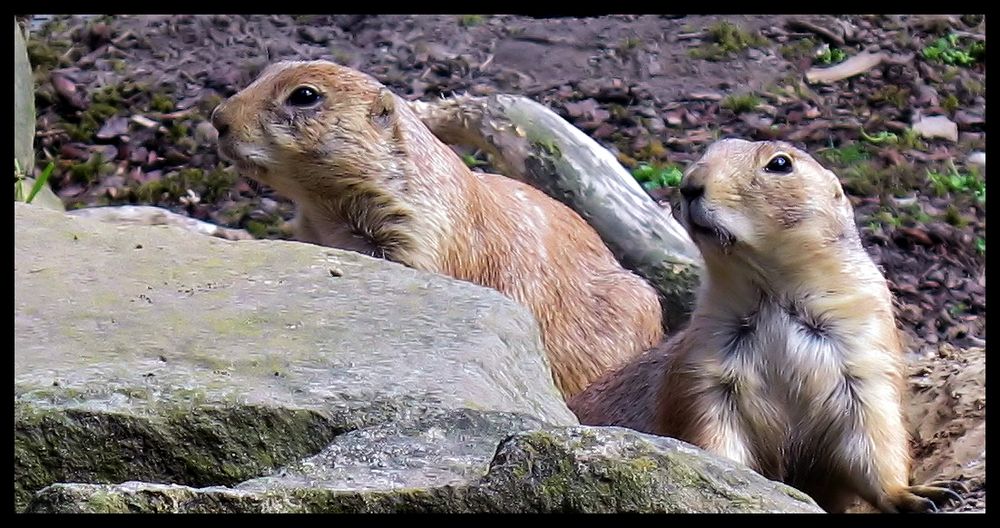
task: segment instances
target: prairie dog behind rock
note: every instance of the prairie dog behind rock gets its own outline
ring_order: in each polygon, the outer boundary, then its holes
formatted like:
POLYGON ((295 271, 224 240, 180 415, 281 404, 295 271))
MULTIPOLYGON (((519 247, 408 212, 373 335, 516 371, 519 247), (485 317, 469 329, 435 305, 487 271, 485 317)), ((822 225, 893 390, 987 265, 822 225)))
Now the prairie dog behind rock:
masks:
POLYGON ((280 62, 267 68, 252 84, 219 106, 212 116, 220 135, 220 152, 245 175, 270 186, 297 203, 296 239, 318 244, 353 250, 493 288, 528 307, 538 319, 556 384, 565 397, 577 393, 600 375, 662 340, 661 309, 656 292, 644 280, 622 268, 594 230, 572 210, 530 186, 502 176, 472 173, 455 153, 434 136, 404 102, 367 74, 328 62, 280 62))

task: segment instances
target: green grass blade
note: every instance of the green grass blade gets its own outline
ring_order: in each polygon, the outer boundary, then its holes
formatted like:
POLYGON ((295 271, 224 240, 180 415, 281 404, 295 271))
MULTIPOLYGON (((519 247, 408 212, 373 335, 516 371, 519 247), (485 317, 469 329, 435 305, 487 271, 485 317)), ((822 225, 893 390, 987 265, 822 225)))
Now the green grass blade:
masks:
POLYGON ((54 163, 50 162, 46 168, 45 168, 32 188, 26 200, 26 203, 30 203, 47 182, 54 169, 54 163))

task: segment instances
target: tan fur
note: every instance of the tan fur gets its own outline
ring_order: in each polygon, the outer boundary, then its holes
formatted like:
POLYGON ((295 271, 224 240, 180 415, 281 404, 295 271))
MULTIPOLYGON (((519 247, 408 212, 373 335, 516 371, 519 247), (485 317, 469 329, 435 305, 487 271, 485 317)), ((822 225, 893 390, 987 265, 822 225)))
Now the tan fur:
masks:
POLYGON ((705 189, 700 200, 683 202, 678 215, 705 257, 706 268, 696 307, 688 327, 668 342, 605 376, 568 402, 583 424, 616 425, 680 439, 748 465, 772 479, 783 480, 809 493, 827 511, 842 511, 859 496, 883 511, 927 508, 926 487, 908 488, 909 451, 901 409, 903 384, 902 353, 887 283, 860 243, 852 209, 835 175, 815 162, 809 155, 785 143, 724 140, 714 143, 703 157, 687 170, 681 187, 705 189), (795 169, 787 175, 763 170, 779 151, 788 155, 795 169))
POLYGON ((572 210, 529 186, 505 177, 471 172, 457 155, 434 136, 404 102, 367 75, 330 62, 282 62, 268 67, 254 83, 219 106, 212 121, 228 133, 220 134, 220 152, 234 162, 243 174, 269 185, 298 204, 296 235, 300 240, 352 250, 494 288, 530 308, 539 321, 556 385, 566 397, 578 392, 603 373, 662 340, 661 311, 656 292, 640 278, 620 266, 594 230, 572 210), (316 108, 300 108, 285 102, 291 92, 304 84, 324 94, 316 108))

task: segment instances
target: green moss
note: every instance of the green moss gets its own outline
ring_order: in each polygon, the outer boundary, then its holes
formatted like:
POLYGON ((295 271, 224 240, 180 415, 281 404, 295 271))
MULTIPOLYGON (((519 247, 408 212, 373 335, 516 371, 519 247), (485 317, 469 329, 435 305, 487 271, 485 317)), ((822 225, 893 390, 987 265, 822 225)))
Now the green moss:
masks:
POLYGON ((172 140, 176 142, 182 138, 188 137, 190 130, 188 124, 183 122, 176 121, 168 127, 168 132, 169 136, 172 140))
POLYGON ((689 53, 693 58, 717 61, 732 58, 738 53, 750 47, 764 47, 770 43, 767 39, 756 33, 750 33, 727 21, 721 21, 707 28, 707 33, 712 42, 697 48, 692 49, 689 53))
POLYGON ((910 92, 909 88, 902 87, 895 85, 887 85, 882 88, 872 93, 869 97, 870 104, 889 104, 900 109, 906 109, 909 105, 909 100, 910 92))
POLYGON ((743 94, 732 94, 725 97, 720 104, 721 107, 729 110, 736 114, 753 111, 761 104, 761 99, 755 93, 745 93, 743 94))
POLYGON ((894 195, 903 197, 922 187, 920 175, 912 165, 905 164, 897 166, 883 167, 874 161, 865 161, 853 165, 840 172, 845 188, 853 194, 863 196, 877 195, 882 196, 894 195))
POLYGON ((200 111, 203 115, 211 115, 212 111, 220 104, 223 102, 223 98, 213 93, 200 98, 197 104, 200 111))
POLYGON ((461 15, 458 20, 460 26, 465 27, 471 27, 482 24, 485 20, 485 16, 481 15, 461 15))
POLYGON ((816 42, 809 38, 804 38, 785 44, 779 48, 779 52, 787 61, 797 61, 809 57, 811 58, 816 47, 816 42))
POLYGON ((944 220, 948 223, 956 227, 962 228, 968 225, 969 220, 963 216, 957 207, 953 204, 949 204, 944 215, 944 220))
POLYGON ((829 148, 818 151, 819 156, 829 162, 841 167, 846 167, 860 163, 869 159, 870 155, 866 146, 858 142, 847 144, 837 148, 829 148))
POLYGON ((941 107, 950 113, 952 113, 960 107, 960 103, 957 97, 953 94, 948 94, 941 102, 941 107))
POLYGON ((640 45, 641 41, 638 37, 628 37, 623 40, 619 46, 619 49, 626 52, 632 50, 636 48, 640 45))
POLYGON ((151 98, 149 108, 154 111, 162 113, 167 113, 172 112, 175 108, 174 101, 168 96, 161 93, 155 93, 151 98))
POLYGON ((129 511, 127 507, 123 496, 119 494, 107 492, 103 490, 96 490, 87 497, 86 503, 88 513, 126 513, 129 511))
POLYGON ((899 140, 899 147, 905 149, 922 150, 926 150, 926 143, 921 138, 919 133, 915 130, 911 128, 908 128, 901 133, 899 140))
POLYGON ((231 190, 237 179, 236 175, 218 168, 208 171, 198 168, 185 168, 175 172, 169 173, 159 180, 148 182, 139 186, 136 190, 137 196, 142 200, 149 203, 157 203, 161 201, 174 201, 187 194, 188 188, 196 193, 203 202, 214 203, 231 190))
MULTIPOLYGON (((99 181, 101 176, 106 174, 109 168, 104 165, 110 165, 103 162, 102 157, 100 153, 95 153, 88 161, 71 165, 69 171, 73 181, 90 185, 99 181)), ((111 170, 115 170, 112 165, 111 170)))
POLYGON ((968 94, 974 97, 983 96, 985 95, 985 84, 978 80, 970 77, 961 79, 961 85, 968 94))
POLYGON ((26 47, 28 55, 29 61, 32 66, 33 71, 41 71, 46 72, 54 68, 62 66, 68 66, 71 61, 64 56, 71 46, 70 42, 62 41, 53 41, 37 38, 29 38, 26 43, 26 47))

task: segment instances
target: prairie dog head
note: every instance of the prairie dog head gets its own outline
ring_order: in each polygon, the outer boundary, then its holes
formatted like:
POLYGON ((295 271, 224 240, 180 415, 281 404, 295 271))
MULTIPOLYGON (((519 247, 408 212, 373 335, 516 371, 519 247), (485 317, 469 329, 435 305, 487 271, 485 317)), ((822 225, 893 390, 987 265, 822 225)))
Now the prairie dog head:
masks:
POLYGON ((736 139, 725 139, 713 143, 701 158, 687 169, 680 185, 681 205, 676 214, 708 261, 730 254, 766 266, 775 260, 784 261, 798 252, 804 255, 832 244, 839 239, 857 239, 853 211, 836 175, 823 167, 805 152, 787 143, 774 141, 753 142, 736 139))
POLYGON ((251 84, 218 106, 213 113, 212 122, 219 132, 219 152, 222 157, 234 163, 242 174, 267 184, 286 194, 313 191, 318 182, 317 177, 344 175, 375 178, 392 172, 391 155, 395 141, 397 110, 396 97, 380 83, 366 74, 326 61, 286 61, 271 65, 251 84))

